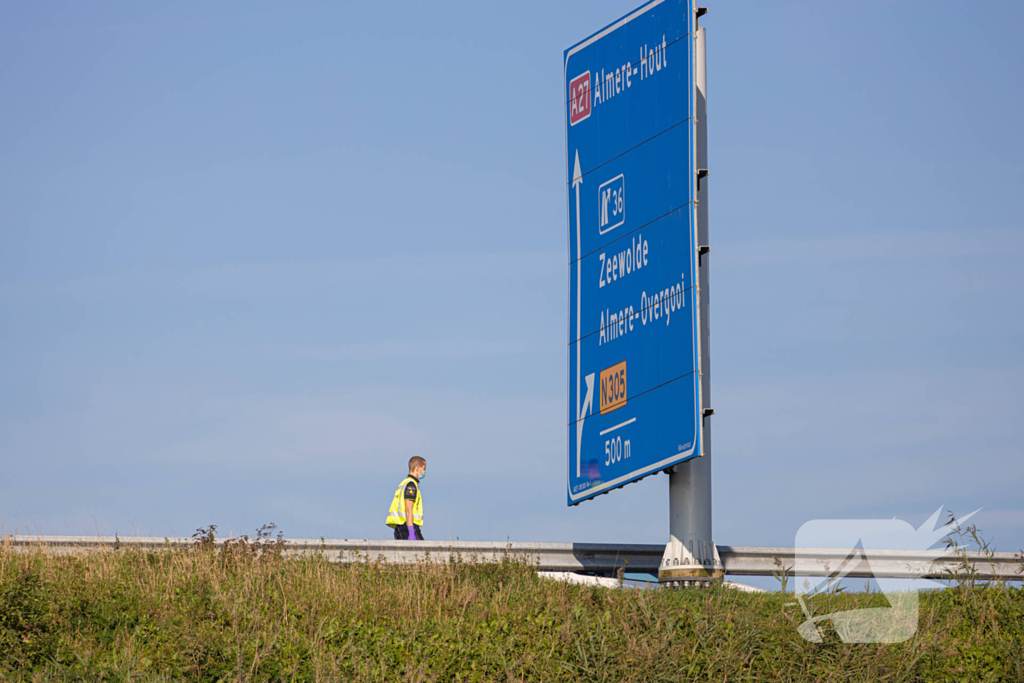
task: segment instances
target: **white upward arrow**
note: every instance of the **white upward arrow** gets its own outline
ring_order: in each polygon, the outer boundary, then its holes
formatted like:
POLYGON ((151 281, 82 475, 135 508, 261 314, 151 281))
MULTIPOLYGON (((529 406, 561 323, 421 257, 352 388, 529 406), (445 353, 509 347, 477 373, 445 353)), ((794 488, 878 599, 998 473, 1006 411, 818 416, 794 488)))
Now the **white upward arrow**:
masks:
POLYGON ((581 473, 581 449, 584 421, 587 412, 592 410, 594 373, 587 375, 585 379, 587 385, 586 398, 581 405, 581 349, 582 341, 580 337, 581 331, 581 224, 579 187, 583 181, 580 165, 578 150, 576 150, 572 183, 575 190, 576 205, 577 249, 577 330, 576 338, 577 352, 577 468, 577 478, 581 473))

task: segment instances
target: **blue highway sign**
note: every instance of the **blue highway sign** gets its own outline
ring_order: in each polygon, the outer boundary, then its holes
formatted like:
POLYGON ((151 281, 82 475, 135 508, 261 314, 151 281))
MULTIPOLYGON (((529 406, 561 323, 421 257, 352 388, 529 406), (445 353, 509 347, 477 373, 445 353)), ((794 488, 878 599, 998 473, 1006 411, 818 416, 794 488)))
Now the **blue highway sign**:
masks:
POLYGON ((565 80, 569 254, 568 502, 570 506, 701 454, 697 268, 695 224, 693 0, 654 0, 565 51, 565 80))

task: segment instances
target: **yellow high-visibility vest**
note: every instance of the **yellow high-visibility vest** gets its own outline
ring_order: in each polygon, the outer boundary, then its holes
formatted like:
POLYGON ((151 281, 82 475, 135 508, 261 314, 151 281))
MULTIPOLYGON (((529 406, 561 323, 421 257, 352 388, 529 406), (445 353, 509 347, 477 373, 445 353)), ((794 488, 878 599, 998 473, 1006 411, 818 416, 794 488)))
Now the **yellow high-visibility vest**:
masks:
POLYGON ((417 487, 417 494, 413 506, 413 523, 417 526, 423 526, 423 511, 422 498, 419 484, 417 480, 408 475, 401 483, 396 491, 385 523, 390 527, 407 526, 405 511, 404 489, 408 483, 415 483, 417 487))

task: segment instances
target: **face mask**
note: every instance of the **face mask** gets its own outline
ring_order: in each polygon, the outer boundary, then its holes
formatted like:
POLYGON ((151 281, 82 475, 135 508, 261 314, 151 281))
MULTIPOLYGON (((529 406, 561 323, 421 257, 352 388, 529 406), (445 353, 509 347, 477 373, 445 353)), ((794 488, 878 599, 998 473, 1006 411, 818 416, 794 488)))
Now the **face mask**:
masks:
POLYGON ((416 478, 420 481, 422 481, 425 477, 425 471, 421 473, 420 473, 418 477, 416 478))

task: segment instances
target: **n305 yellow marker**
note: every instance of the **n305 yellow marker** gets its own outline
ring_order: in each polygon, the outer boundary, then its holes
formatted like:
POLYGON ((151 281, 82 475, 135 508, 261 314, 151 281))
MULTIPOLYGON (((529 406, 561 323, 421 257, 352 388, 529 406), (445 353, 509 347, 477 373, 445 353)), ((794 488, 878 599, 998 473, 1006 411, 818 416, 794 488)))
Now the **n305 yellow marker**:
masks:
POLYGON ((627 388, 626 361, 624 360, 601 371, 600 376, 600 414, 606 414, 624 406, 627 400, 627 388))

